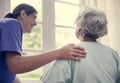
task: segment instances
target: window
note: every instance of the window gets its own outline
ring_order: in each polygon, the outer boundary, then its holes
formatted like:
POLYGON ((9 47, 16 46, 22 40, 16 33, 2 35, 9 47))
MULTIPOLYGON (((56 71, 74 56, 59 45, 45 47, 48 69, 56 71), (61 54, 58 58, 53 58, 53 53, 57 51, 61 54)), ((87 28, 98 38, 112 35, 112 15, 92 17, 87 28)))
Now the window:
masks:
POLYGON ((56 36, 55 35, 56 39, 55 37, 56 43, 56 47, 59 47, 69 43, 75 43, 77 40, 75 36, 75 28, 76 26, 74 24, 75 19, 79 9, 79 0, 73 0, 75 1, 71 0, 56 0, 55 3, 55 24, 56 24, 55 28, 55 32, 56 36))

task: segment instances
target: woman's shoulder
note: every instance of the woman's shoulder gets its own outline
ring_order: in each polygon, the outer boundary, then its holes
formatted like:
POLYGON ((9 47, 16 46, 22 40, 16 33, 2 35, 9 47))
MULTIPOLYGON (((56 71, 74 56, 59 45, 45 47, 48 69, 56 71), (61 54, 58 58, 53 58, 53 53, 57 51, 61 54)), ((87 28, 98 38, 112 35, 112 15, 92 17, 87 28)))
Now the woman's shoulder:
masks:
POLYGON ((100 51, 104 51, 109 52, 113 54, 117 54, 117 51, 113 48, 107 45, 101 44, 103 43, 95 42, 81 42, 77 44, 77 45, 82 47, 86 49, 84 50, 93 50, 93 51, 95 50, 98 51, 96 50, 100 51))

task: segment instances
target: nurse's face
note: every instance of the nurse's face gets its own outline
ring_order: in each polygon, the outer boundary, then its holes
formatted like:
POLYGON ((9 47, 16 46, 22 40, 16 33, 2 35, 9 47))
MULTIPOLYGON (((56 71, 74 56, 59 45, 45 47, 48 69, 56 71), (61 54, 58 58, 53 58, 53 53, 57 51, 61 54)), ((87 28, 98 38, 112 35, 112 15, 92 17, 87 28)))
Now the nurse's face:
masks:
POLYGON ((23 29, 23 33, 30 33, 35 25, 36 25, 36 19, 37 15, 36 17, 37 14, 35 13, 28 15, 27 15, 25 11, 23 11, 23 15, 21 15, 22 19, 20 21, 23 29))

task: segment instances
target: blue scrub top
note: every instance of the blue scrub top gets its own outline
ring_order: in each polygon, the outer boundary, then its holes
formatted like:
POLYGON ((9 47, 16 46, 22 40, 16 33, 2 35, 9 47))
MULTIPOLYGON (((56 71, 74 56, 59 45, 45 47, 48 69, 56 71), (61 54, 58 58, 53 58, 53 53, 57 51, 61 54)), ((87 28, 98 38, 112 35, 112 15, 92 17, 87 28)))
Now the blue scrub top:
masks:
POLYGON ((5 60, 5 52, 9 52, 11 51, 19 53, 21 56, 22 52, 22 29, 21 25, 18 20, 10 18, 7 18, 0 20, 0 83, 13 83, 14 77, 15 79, 15 74, 11 73, 8 68, 5 60))

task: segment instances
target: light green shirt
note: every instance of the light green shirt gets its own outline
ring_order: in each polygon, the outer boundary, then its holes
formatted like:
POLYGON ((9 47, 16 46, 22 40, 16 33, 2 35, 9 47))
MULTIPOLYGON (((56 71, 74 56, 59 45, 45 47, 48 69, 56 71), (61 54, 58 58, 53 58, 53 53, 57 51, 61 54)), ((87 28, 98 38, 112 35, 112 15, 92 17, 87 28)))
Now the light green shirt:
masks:
POLYGON ((64 60, 56 60, 56 61, 50 69, 42 76, 41 80, 45 83, 116 83, 120 83, 120 81, 118 82, 117 81, 119 78, 120 80, 120 59, 116 51, 115 51, 109 47, 108 47, 96 42, 81 42, 81 43, 77 45, 81 45, 79 46, 84 47, 87 54, 86 58, 84 59, 81 58, 81 61, 77 62, 78 61, 64 60))

